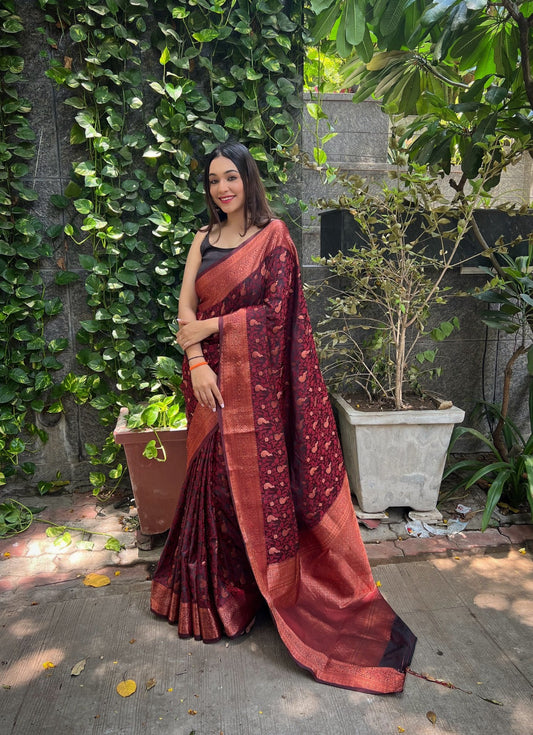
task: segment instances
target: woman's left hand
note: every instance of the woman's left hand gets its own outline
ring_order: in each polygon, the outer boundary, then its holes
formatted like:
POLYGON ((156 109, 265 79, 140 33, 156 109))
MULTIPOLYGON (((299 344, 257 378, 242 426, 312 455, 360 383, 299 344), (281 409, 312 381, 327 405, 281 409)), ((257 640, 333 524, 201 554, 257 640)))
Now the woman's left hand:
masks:
POLYGON ((190 322, 180 322, 179 326, 179 330, 176 336, 176 340, 184 351, 196 344, 200 343, 218 330, 211 322, 215 320, 209 319, 207 320, 194 320, 190 322))

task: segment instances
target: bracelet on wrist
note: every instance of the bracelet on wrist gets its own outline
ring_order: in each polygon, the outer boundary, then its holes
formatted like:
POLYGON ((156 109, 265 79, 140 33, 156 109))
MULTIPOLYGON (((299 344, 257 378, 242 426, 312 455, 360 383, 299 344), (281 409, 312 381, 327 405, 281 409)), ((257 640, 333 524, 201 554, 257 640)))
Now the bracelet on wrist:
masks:
POLYGON ((200 359, 205 359, 203 355, 198 355, 194 356, 188 357, 187 358, 190 363, 191 360, 200 359))
POLYGON ((191 371, 198 367, 205 366, 203 365, 208 365, 207 361, 203 361, 195 364, 196 365, 190 366, 189 370, 191 371))

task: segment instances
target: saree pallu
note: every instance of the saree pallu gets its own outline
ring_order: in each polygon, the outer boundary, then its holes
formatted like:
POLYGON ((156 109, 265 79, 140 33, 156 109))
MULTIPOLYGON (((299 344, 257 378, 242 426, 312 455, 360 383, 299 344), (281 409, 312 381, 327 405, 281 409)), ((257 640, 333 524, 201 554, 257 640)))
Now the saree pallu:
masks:
POLYGON ((151 610, 178 625, 178 635, 212 641, 241 634, 266 600, 282 640, 297 663, 309 670, 318 681, 370 693, 401 692, 417 639, 386 602, 374 583, 355 517, 334 420, 318 362, 300 279, 297 253, 283 222, 275 220, 197 278, 198 319, 219 317, 219 334, 203 343, 205 357, 217 374, 225 407, 214 413, 195 402, 186 364, 183 383, 189 419, 188 468, 180 503, 152 584, 151 610))

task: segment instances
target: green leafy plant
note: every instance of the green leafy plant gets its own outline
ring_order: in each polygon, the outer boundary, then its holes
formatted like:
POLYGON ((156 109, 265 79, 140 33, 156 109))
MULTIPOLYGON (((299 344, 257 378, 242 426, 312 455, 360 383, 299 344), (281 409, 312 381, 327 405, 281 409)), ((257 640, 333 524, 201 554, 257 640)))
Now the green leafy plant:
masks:
POLYGON ((464 459, 449 466, 444 476, 456 474, 460 477, 457 487, 469 488, 481 481, 489 483, 487 501, 482 520, 482 530, 486 529, 496 505, 503 499, 513 506, 518 506, 528 501, 533 515, 533 282, 531 268, 533 264, 533 243, 530 243, 528 255, 514 258, 504 254, 499 256, 503 262, 496 276, 492 269, 484 268, 488 277, 487 286, 475 293, 475 297, 495 308, 487 310, 481 318, 488 327, 518 336, 518 342, 504 367, 501 391, 502 399, 501 404, 483 402, 480 406, 484 411, 491 427, 491 435, 487 436, 475 429, 467 427, 456 427, 449 447, 449 455, 460 439, 466 435, 478 439, 492 456, 493 461, 488 462, 475 458, 464 459), (515 362, 522 357, 527 359, 528 379, 529 435, 520 430, 509 414, 511 382, 515 362))
POLYGON ((151 429, 157 438, 148 441, 142 453, 145 457, 159 461, 166 461, 167 456, 165 446, 159 438, 157 430, 170 428, 183 429, 187 427, 187 420, 185 412, 183 396, 179 390, 181 380, 176 371, 176 364, 171 358, 159 357, 154 368, 154 374, 158 381, 156 388, 167 388, 167 393, 158 393, 151 395, 147 403, 129 407, 126 426, 131 429, 151 429))
MULTIPOLYGON (((359 228, 359 241, 349 252, 316 261, 328 267, 334 277, 307 291, 311 295, 320 292, 329 294, 326 316, 319 325, 318 335, 319 349, 326 375, 338 386, 362 389, 369 397, 392 401, 395 409, 406 408, 404 393, 406 385, 420 393, 422 379, 436 376, 441 372, 435 364, 436 349, 418 349, 418 342, 425 337, 441 342, 459 326, 456 317, 432 328, 429 322, 434 306, 445 303, 447 289, 442 281, 451 267, 462 263, 459 249, 465 233, 472 225, 475 208, 483 191, 483 181, 469 194, 450 204, 440 191, 436 177, 429 175, 424 167, 413 166, 411 171, 403 170, 404 155, 393 136, 391 140, 391 154, 398 163, 391 175, 392 183, 383 183, 377 192, 358 177, 340 176, 345 192, 337 201, 318 201, 322 208, 340 208, 350 210, 359 228)), ((492 156, 486 151, 486 176, 491 176, 492 156)))
POLYGON ((12 499, 3 501, 0 505, 0 538, 8 538, 23 532, 31 525, 34 515, 42 511, 42 509, 34 508, 30 508, 17 501, 12 499))
MULTIPOLYGON (((61 548, 68 546, 73 542, 72 532, 88 536, 96 535, 106 537, 107 541, 104 548, 108 550, 119 551, 123 546, 117 538, 108 533, 95 531, 88 531, 81 527, 60 525, 46 519, 34 517, 45 509, 43 508, 33 508, 25 505, 19 501, 12 499, 8 499, 0 504, 0 538, 8 538, 23 533, 35 522, 47 523, 46 535, 53 540, 54 546, 61 548)), ((77 542, 77 548, 92 550, 94 543, 85 538, 77 542)))
MULTIPOLYGON (((39 271, 40 261, 53 255, 48 237, 51 233, 44 233, 42 223, 31 210, 38 194, 28 185, 30 165, 36 154, 36 137, 27 120, 33 103, 20 95, 19 88, 24 72, 24 59, 19 55, 20 37, 24 30, 21 18, 16 13, 15 3, 7 0, 0 7, 0 179, 0 486, 4 484, 19 471, 26 477, 34 474, 35 466, 29 457, 48 437, 46 431, 37 425, 36 415, 45 412, 53 413, 62 410, 55 400, 61 384, 55 376, 62 366, 57 357, 69 344, 65 338, 48 339, 47 324, 63 310, 61 300, 55 293, 52 297, 39 271)), ((59 268, 55 283, 61 284, 59 268)))
MULTIPOLYGON (((453 162, 461 166, 460 179, 451 178, 449 183, 459 191, 483 172, 484 147, 494 139, 499 142, 493 149, 494 163, 509 159, 508 146, 512 144, 514 159, 531 149, 532 132, 533 84, 530 65, 533 8, 529 2, 477 0, 402 0, 395 2, 360 0, 311 0, 311 6, 317 16, 311 34, 316 43, 320 41, 347 61, 342 70, 343 86, 357 85, 354 102, 372 98, 380 101, 387 112, 412 117, 403 139, 411 161, 430 166, 440 175, 449 175, 453 162)), ((503 167, 494 166, 492 177, 483 183, 489 190, 498 183, 503 167)))

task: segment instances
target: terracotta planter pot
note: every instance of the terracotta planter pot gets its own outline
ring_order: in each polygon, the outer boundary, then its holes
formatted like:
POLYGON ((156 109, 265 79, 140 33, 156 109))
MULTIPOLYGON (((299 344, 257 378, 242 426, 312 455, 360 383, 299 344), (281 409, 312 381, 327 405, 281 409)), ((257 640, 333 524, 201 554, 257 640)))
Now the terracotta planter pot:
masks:
POLYGON ((152 430, 128 429, 126 425, 127 409, 122 408, 114 432, 114 441, 124 447, 133 493, 138 513, 141 531, 145 535, 155 535, 167 531, 171 525, 180 494, 185 475, 187 458, 186 449, 187 429, 167 429, 157 430, 157 437, 152 430), (161 441, 165 449, 167 457, 165 461, 144 458, 143 453, 146 443, 153 439, 161 441))
POLYGON ((450 438, 455 424, 461 423, 465 412, 455 407, 443 410, 363 411, 355 409, 339 395, 335 395, 334 399, 338 412, 342 448, 351 490, 356 497, 361 510, 366 513, 382 512, 391 507, 409 507, 414 510, 428 512, 436 509, 450 438))

